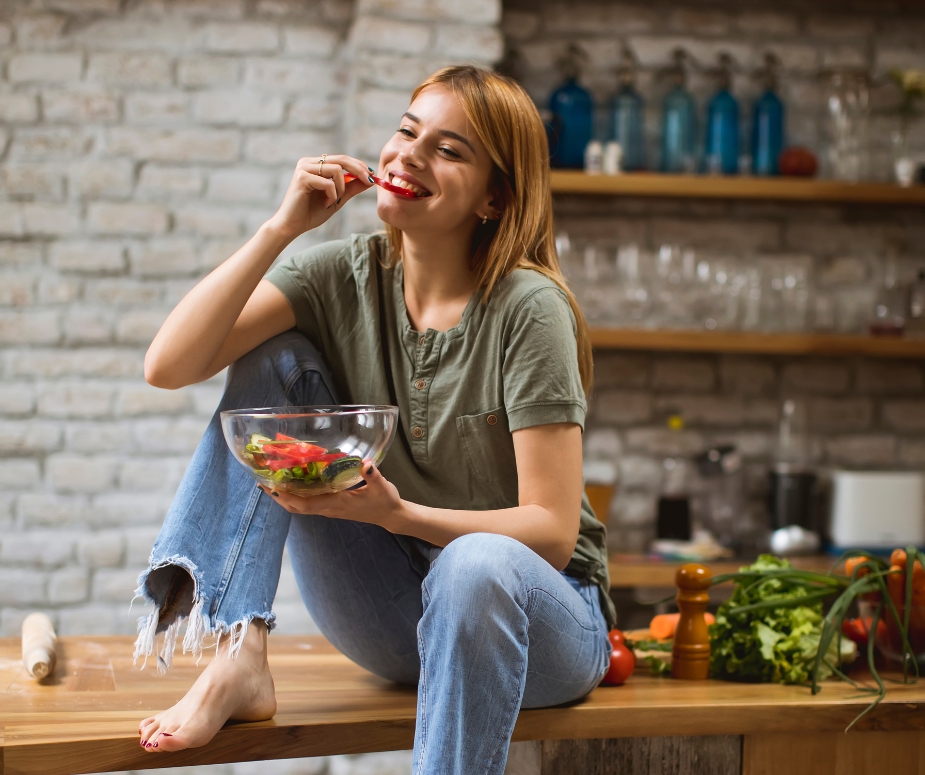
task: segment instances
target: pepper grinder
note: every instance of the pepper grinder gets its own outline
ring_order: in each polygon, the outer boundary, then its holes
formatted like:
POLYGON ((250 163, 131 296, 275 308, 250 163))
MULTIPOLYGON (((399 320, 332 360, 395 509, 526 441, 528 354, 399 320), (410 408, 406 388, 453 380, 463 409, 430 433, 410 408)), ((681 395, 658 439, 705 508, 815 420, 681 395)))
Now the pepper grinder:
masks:
POLYGON ((672 650, 672 676, 677 679, 688 680, 705 680, 709 673, 710 651, 709 635, 704 613, 709 602, 709 590, 712 574, 706 566, 696 563, 689 563, 680 567, 676 574, 676 584, 678 588, 677 602, 680 613, 672 650))

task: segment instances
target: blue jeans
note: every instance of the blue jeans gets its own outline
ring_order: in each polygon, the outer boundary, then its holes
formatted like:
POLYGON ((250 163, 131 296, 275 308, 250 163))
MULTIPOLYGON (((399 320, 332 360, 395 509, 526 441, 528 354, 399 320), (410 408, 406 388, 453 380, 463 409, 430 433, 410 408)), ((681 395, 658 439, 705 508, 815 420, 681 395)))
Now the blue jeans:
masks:
POLYGON ((462 536, 441 549, 415 538, 391 534, 378 526, 314 516, 291 515, 259 488, 226 447, 219 421, 220 410, 247 407, 337 403, 327 369, 311 342, 297 332, 287 332, 254 349, 230 368, 223 399, 195 453, 152 551, 149 570, 140 577, 138 594, 157 606, 154 613, 140 621, 136 657, 152 655, 157 633, 165 633, 157 667, 168 668, 181 621, 188 621, 183 650, 197 652, 206 633, 230 638, 233 656, 253 618, 274 626, 272 606, 287 541, 301 595, 318 628, 348 658, 385 679, 419 686, 413 768, 419 775, 502 775, 518 709, 556 705, 580 699, 596 686, 606 671, 610 649, 596 586, 558 572, 528 547, 507 536, 479 533, 462 536))

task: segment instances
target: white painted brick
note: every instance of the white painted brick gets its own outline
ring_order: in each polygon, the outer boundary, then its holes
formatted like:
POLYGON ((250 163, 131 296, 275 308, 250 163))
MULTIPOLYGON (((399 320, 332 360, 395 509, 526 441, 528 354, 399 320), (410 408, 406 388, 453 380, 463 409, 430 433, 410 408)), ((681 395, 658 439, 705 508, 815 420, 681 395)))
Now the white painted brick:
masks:
POLYGON ((126 97, 125 104, 126 121, 144 125, 159 124, 179 125, 187 121, 191 101, 189 96, 183 93, 134 93, 126 97))
POLYGON ((17 350, 9 352, 5 365, 6 375, 16 377, 33 377, 53 379, 70 376, 81 376, 115 378, 122 377, 142 377, 143 352, 126 349, 116 349, 84 348, 77 350, 43 348, 39 350, 17 350))
POLYGON ((921 70, 925 69, 925 52, 919 47, 894 47, 885 45, 877 45, 876 52, 876 72, 881 73, 894 69, 916 69, 921 70))
MULTIPOLYGON (((571 3, 560 2, 544 5, 545 29, 565 33, 603 34, 612 33, 621 35, 654 31, 660 28, 662 15, 655 9, 640 5, 612 3, 571 3)), ((464 20, 474 24, 479 20, 464 20)))
POLYGON ((125 541, 123 536, 120 532, 112 531, 98 531, 81 536, 77 542, 77 554, 82 565, 92 568, 101 568, 118 566, 122 561, 125 541))
POLYGON ((119 634, 116 623, 116 607, 111 605, 91 604, 74 607, 63 608, 58 613, 59 622, 57 632, 59 636, 105 636, 119 634))
POLYGON ((62 276, 55 273, 48 273, 39 278, 36 290, 36 299, 39 304, 68 304, 77 300, 82 292, 82 279, 75 277, 62 276))
POLYGON ((501 8, 500 0, 469 0, 465 3, 461 3, 456 0, 358 0, 355 11, 357 17, 367 14, 417 20, 456 20, 473 24, 496 24, 500 18, 501 8))
POLYGON ((55 160, 62 159, 69 160, 89 152, 93 147, 95 138, 93 133, 87 129, 66 127, 48 128, 23 128, 15 131, 10 151, 11 158, 25 160, 55 160))
POLYGON ((76 196, 88 198, 110 197, 119 198, 130 195, 133 187, 133 164, 127 160, 106 161, 95 159, 81 162, 69 168, 69 176, 70 191, 76 196))
POLYGON ((728 33, 732 25, 732 17, 728 14, 720 11, 705 9, 683 8, 676 8, 670 13, 668 23, 671 30, 679 33, 702 36, 714 36, 728 33))
POLYGON ((166 208, 158 204, 94 202, 89 205, 87 218, 89 230, 99 234, 131 234, 136 235, 159 234, 165 232, 168 227, 168 214, 166 208))
POLYGON ((182 233, 190 233, 208 237, 227 237, 240 235, 242 230, 242 219, 240 214, 225 208, 212 207, 199 205, 190 205, 175 210, 173 215, 176 231, 182 233))
POLYGON ((197 415, 211 418, 217 408, 224 393, 224 385, 210 385, 206 384, 192 386, 187 389, 192 396, 194 403, 194 409, 197 415))
POLYGON ((827 46, 821 49, 822 59, 822 67, 827 68, 844 68, 869 67, 870 63, 866 51, 855 44, 847 43, 827 46))
POLYGON ((192 453, 196 448, 209 422, 204 419, 181 418, 176 420, 165 418, 152 418, 138 421, 133 428, 133 435, 138 448, 143 451, 157 453, 192 453))
POLYGON ((703 435, 695 431, 675 431, 664 428, 633 428, 625 431, 625 439, 627 447, 631 450, 638 450, 659 456, 672 455, 690 455, 697 454, 703 450, 704 440, 703 435))
POLYGON ((16 83, 30 82, 53 83, 64 83, 80 80, 83 67, 83 58, 81 54, 62 54, 43 53, 41 54, 21 54, 12 58, 8 63, 7 70, 9 81, 16 83))
POLYGON ((541 23, 540 15, 524 10, 509 10, 505 9, 501 21, 501 29, 505 38, 515 41, 521 41, 530 39, 539 31, 541 23))
POLYGON ((4 534, 0 540, 0 562, 5 564, 28 565, 49 568, 58 567, 67 563, 73 557, 76 534, 60 531, 29 531, 4 534))
POLYGON ((27 202, 22 205, 22 215, 25 228, 28 233, 35 235, 57 236, 78 233, 81 229, 81 221, 79 211, 68 205, 61 205, 39 202, 27 202))
POLYGON ((238 59, 231 57, 198 57, 181 59, 177 65, 177 81, 182 86, 192 87, 215 86, 230 86, 239 82, 241 74, 241 63, 238 59))
POLYGON ((0 467, 0 487, 7 491, 16 490, 30 490, 41 480, 41 474, 37 460, 18 459, 6 459, 0 467))
POLYGON ((162 495, 139 493, 108 492, 95 497, 87 517, 89 524, 97 528, 148 525, 160 525, 165 515, 171 499, 162 495))
POLYGON ((197 23, 177 15, 156 17, 137 14, 111 18, 101 18, 91 21, 69 34, 70 44, 92 50, 106 50, 182 52, 201 44, 201 32, 197 23))
POLYGON ((246 22, 248 23, 214 23, 207 26, 205 32, 205 44, 208 51, 218 52, 251 53, 272 52, 278 49, 280 44, 278 28, 274 25, 246 22))
POLYGON ((342 94, 344 83, 343 73, 335 64, 321 62, 259 58, 247 61, 245 72, 245 82, 259 90, 274 89, 322 95, 342 94))
POLYGON ((209 92, 201 94, 196 98, 194 106, 194 115, 199 122, 220 125, 232 125, 252 127, 276 126, 281 123, 283 116, 283 102, 280 97, 247 91, 236 90, 223 92, 209 92))
POLYGON ((63 32, 68 18, 59 14, 39 14, 31 16, 21 16, 15 20, 16 38, 17 47, 21 49, 46 49, 60 47, 63 43, 63 32))
POLYGON ((254 132, 249 135, 246 142, 245 157, 251 161, 267 164, 282 164, 295 166, 298 160, 304 156, 313 155, 319 155, 322 151, 317 150, 329 144, 327 137, 310 132, 254 132))
POLYGON ((108 92, 94 91, 43 91, 42 96, 43 113, 46 120, 79 123, 112 123, 118 120, 120 115, 119 100, 117 96, 108 92))
POLYGON ((22 311, 0 311, 0 344, 9 345, 40 344, 55 344, 60 340, 61 334, 59 326, 59 313, 55 310, 24 310, 22 311))
POLYGON ((790 36, 797 33, 799 26, 799 21, 796 15, 783 12, 761 11, 744 11, 737 17, 737 26, 744 33, 765 36, 790 36))
POLYGON ((108 491, 114 486, 117 466, 116 459, 98 455, 76 455, 64 453, 50 456, 45 464, 49 484, 58 493, 83 493, 90 494, 108 491))
POLYGON ((403 22, 363 15, 359 15, 350 31, 349 42, 352 47, 366 50, 411 55, 424 53, 430 46, 433 38, 431 26, 425 23, 403 22))
POLYGON ((238 158, 240 146, 240 134, 233 130, 209 130, 205 129, 173 130, 120 128, 111 129, 107 139, 107 152, 117 155, 125 155, 144 160, 170 162, 231 162, 238 158))
POLYGON ((670 60, 672 52, 678 47, 685 48, 701 67, 715 67, 720 53, 728 53, 739 68, 750 69, 760 62, 760 51, 749 44, 734 42, 727 40, 714 40, 691 38, 679 36, 633 36, 627 41, 642 68, 662 68, 670 60))
POLYGON ((42 249, 40 244, 36 243, 8 242, 0 240, 0 266, 24 266, 29 265, 36 266, 40 264, 42 260, 42 249))
POLYGON ((31 195, 47 199, 60 199, 63 195, 63 176, 58 166, 46 164, 13 163, 0 168, 0 190, 4 190, 8 193, 15 196, 31 195))
POLYGON ((125 531, 126 543, 126 564, 131 567, 143 569, 148 565, 151 552, 160 529, 159 527, 134 527, 125 531))
POLYGON ((40 605, 46 602, 46 574, 39 571, 27 569, 14 569, 0 568, 0 605, 24 606, 29 605, 40 605))
POLYGON ((126 265, 124 245, 120 243, 95 240, 91 241, 57 241, 52 244, 50 250, 50 261, 52 266, 61 271, 85 274, 108 274, 124 272, 126 265))
POLYGON ((620 491, 617 496, 612 506, 612 514, 617 524, 631 526, 639 526, 649 524, 655 519, 655 500, 652 495, 636 492, 626 492, 620 491))
POLYGON ((0 121, 11 123, 27 123, 34 122, 38 117, 38 102, 35 95, 23 93, 0 94, 0 121))
POLYGON ((118 11, 120 6, 120 0, 46 0, 45 4, 51 9, 58 10, 71 14, 100 13, 113 13, 118 11))
POLYGON ((807 31, 812 35, 818 37, 864 38, 873 34, 876 29, 876 22, 873 17, 865 16, 855 16, 837 15, 829 13, 810 16, 805 22, 807 31))
MULTIPOLYGON (((766 51, 774 53, 778 58, 784 70, 804 73, 815 76, 819 66, 819 51, 814 47, 806 44, 783 42, 776 42, 767 45, 766 51)), ((819 103, 812 106, 817 109, 819 103)))
POLYGON ((123 343, 149 345, 167 317, 168 312, 156 310, 130 312, 119 317, 116 329, 116 338, 118 342, 123 343))
POLYGON ((860 466, 887 466, 894 464, 896 452, 896 438, 892 436, 879 435, 875 436, 859 435, 846 435, 827 439, 825 443, 825 449, 829 461, 837 465, 860 466))
POLYGON ((86 509, 86 499, 82 497, 67 497, 35 493, 24 493, 19 498, 17 504, 17 511, 26 527, 52 527, 79 523, 85 515, 86 509))
POLYGON ((35 290, 37 279, 33 273, 13 272, 2 272, 0 276, 0 306, 25 307, 35 302, 35 290))
POLYGON ((89 590, 89 571, 84 568, 72 567, 55 571, 49 574, 47 591, 49 602, 54 605, 58 605, 78 603, 86 601, 89 590))
POLYGON ((138 190, 139 194, 152 197, 193 196, 200 194, 203 188, 203 176, 200 170, 183 167, 175 167, 146 164, 142 169, 139 177, 138 190))
POLYGON ((329 129, 335 126, 340 116, 341 101, 333 97, 304 96, 296 99, 289 108, 289 125, 313 129, 329 129))
MULTIPOLYGON (((0 414, 7 416, 28 415, 34 410, 36 401, 34 386, 27 382, 12 382, 7 380, 0 384, 0 414)), ((30 470, 35 461, 11 461, 6 461, 6 468, 0 471, 0 487, 5 482, 13 483, 16 475, 10 472, 16 470, 14 463, 19 463, 30 470)))
POLYGON ((143 281, 128 279, 120 279, 116 280, 105 280, 87 281, 85 288, 85 297, 88 302, 121 305, 149 305, 160 301, 162 296, 161 288, 155 284, 143 281))
POLYGON ((146 53, 106 52, 91 55, 88 63, 87 80, 91 82, 97 82, 109 85, 132 86, 136 87, 169 86, 172 80, 171 65, 170 59, 162 54, 146 53))
POLYGON ((328 28, 313 26, 294 26, 283 29, 285 51, 289 54, 299 56, 310 56, 313 60, 329 58, 333 56, 339 44, 340 40, 336 32, 328 28))
POLYGON ((66 345, 99 345, 108 344, 113 341, 114 315, 112 311, 93 307, 81 306, 74 306, 65 313, 63 324, 66 345))
POLYGON ((236 252, 242 246, 243 242, 240 238, 235 240, 223 240, 210 242, 202 251, 202 264, 204 269, 209 270, 213 269, 222 263, 236 252))
POLYGON ((167 416, 188 412, 191 407, 190 396, 182 392, 164 390, 145 385, 139 385, 120 389, 116 405, 117 416, 131 417, 149 415, 167 416))
MULTIPOLYGON (((19 609, 6 607, 0 610, 0 637, 20 638, 21 634, 22 624, 26 617, 37 609, 33 607, 23 609, 19 609)), ((57 612, 51 609, 42 611, 48 614, 57 632, 60 634, 57 623, 57 612)))
POLYGON ((25 226, 21 204, 13 203, 6 203, 0 202, 0 236, 22 236, 25 231, 25 226))
POLYGON ((175 490, 179 484, 183 471, 183 465, 175 458, 133 458, 123 462, 119 470, 118 480, 120 489, 135 492, 175 490))
POLYGON ((99 569, 94 574, 92 599, 97 602, 128 603, 132 598, 137 585, 138 570, 134 569, 99 569))
POLYGON ((361 51, 356 53, 354 71, 357 78, 372 86, 395 89, 411 90, 427 77, 433 70, 423 58, 361 51))
POLYGON ((84 455, 87 450, 87 440, 92 439, 99 448, 113 454, 119 454, 123 459, 127 456, 120 453, 135 453, 134 446, 131 437, 131 423, 121 420, 69 420, 64 423, 64 450, 84 455))
POLYGON ((179 238, 163 238, 133 245, 130 250, 131 273, 145 277, 164 277, 180 275, 188 275, 196 272, 198 268, 197 252, 191 240, 179 238))
POLYGON ((187 16, 203 18, 217 18, 221 19, 238 18, 243 17, 245 7, 244 0, 174 0, 170 6, 170 13, 175 14, 182 14, 187 16))
POLYGON ((207 191, 207 198, 213 201, 236 202, 265 202, 275 197, 276 181, 276 175, 268 171, 262 170, 236 168, 213 172, 210 176, 207 191))
MULTIPOLYGON (((274 602, 273 609, 277 617, 274 633, 285 635, 321 634, 319 629, 313 620, 302 602, 274 602)), ((312 772, 323 773, 328 771, 322 762, 311 759, 303 760, 298 763, 302 766, 315 767, 305 771, 305 775, 312 772)), ((302 775, 303 771, 294 769, 292 773, 302 775)))
POLYGON ((438 25, 434 50, 444 57, 483 63, 493 63, 499 60, 503 53, 504 43, 500 31, 494 27, 462 25, 438 25))
POLYGON ((59 447, 62 439, 62 431, 59 424, 41 420, 4 420, 3 433, 0 437, 0 453, 7 454, 27 455, 53 451, 59 447))
POLYGON ((59 382, 42 386, 40 390, 37 411, 42 416, 56 418, 94 418, 107 416, 111 411, 114 394, 113 388, 103 383, 73 382, 59 382))
POLYGON ((0 23, 0 45, 5 46, 9 44, 12 39, 12 27, 8 24, 4 23, 0 23))

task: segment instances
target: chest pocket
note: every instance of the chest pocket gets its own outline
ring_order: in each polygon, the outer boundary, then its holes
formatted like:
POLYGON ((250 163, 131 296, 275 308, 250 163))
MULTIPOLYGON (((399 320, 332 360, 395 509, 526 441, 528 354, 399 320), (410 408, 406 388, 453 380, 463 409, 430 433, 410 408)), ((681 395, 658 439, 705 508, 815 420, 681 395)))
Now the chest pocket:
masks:
POLYGON ((506 413, 502 407, 484 413, 456 417, 456 421, 459 438, 471 473, 476 481, 501 483, 505 490, 512 490, 516 498, 517 486, 517 470, 513 443, 506 413))

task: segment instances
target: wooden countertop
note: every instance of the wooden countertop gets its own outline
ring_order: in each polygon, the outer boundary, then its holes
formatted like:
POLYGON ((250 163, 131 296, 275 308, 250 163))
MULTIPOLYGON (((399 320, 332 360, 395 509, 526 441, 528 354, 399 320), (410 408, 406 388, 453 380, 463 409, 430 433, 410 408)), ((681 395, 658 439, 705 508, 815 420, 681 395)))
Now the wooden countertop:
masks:
MULTIPOLYGON (((268 722, 228 725, 204 748, 168 754, 147 754, 138 745, 138 721, 180 699, 200 671, 189 657, 178 657, 169 675, 160 678, 151 665, 142 672, 131 665, 131 637, 63 638, 63 657, 50 686, 36 684, 21 668, 19 639, 0 639, 0 775, 55 775, 404 749, 412 747, 417 690, 388 683, 355 666, 319 637, 270 636, 270 663, 276 682, 279 712, 268 722)), ((814 698, 806 687, 739 684, 715 681, 689 682, 653 678, 640 672, 624 687, 600 687, 573 707, 522 711, 513 735, 515 740, 775 733, 841 732, 869 700, 845 684, 830 681, 814 698)), ((890 685, 885 703, 858 724, 860 730, 925 730, 925 681, 913 686, 890 685)))
MULTIPOLYGON (((622 588, 644 586, 656 586, 671 587, 675 586, 675 572, 685 562, 654 559, 644 555, 620 554, 612 554, 609 560, 609 569, 612 588, 622 588)), ((788 558, 795 568, 825 573, 829 571, 835 562, 835 558, 825 555, 788 558)), ((738 571, 741 567, 750 564, 751 560, 721 560, 702 563, 709 567, 714 576, 738 571)))

